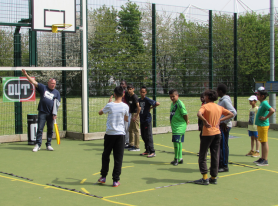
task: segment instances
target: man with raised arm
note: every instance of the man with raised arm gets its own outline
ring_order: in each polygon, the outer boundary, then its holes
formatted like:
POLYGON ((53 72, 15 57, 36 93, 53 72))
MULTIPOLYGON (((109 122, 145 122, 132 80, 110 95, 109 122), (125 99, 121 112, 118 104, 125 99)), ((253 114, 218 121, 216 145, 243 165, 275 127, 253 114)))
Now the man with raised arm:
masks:
POLYGON ((36 152, 41 149, 40 148, 42 143, 42 136, 45 123, 47 123, 47 136, 46 149, 50 151, 54 150, 51 144, 53 133, 54 120, 57 118, 57 111, 60 104, 60 95, 59 91, 55 89, 56 85, 56 80, 52 78, 50 79, 49 80, 47 86, 37 82, 35 79, 31 78, 23 68, 22 72, 27 78, 36 88, 36 89, 40 94, 40 101, 38 107, 38 127, 36 139, 36 144, 32 152, 36 152))

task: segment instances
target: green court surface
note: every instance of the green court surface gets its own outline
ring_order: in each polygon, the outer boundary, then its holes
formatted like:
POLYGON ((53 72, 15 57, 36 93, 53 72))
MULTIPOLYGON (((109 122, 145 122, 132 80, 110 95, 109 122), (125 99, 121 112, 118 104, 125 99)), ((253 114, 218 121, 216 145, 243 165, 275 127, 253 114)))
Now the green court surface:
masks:
MULTIPOLYGON (((55 152, 47 151, 44 146, 36 153, 32 152, 32 147, 25 142, 7 143, 0 144, 0 201, 0 206, 25 205, 129 205, 140 205, 144 206, 159 205, 256 205, 272 206, 278 205, 277 185, 278 173, 278 131, 269 130, 269 166, 259 167, 254 164, 255 158, 244 156, 250 149, 250 139, 247 134, 247 129, 239 128, 232 128, 230 135, 234 137, 229 140, 230 154, 230 161, 235 164, 229 164, 230 172, 219 173, 218 184, 205 186, 185 182, 202 178, 199 171, 197 154, 199 147, 199 131, 186 132, 183 147, 184 164, 174 166, 170 164, 174 157, 171 139, 171 133, 158 135, 154 135, 154 140, 157 157, 152 158, 139 156, 140 152, 133 152, 125 151, 120 186, 116 188, 112 187, 113 156, 111 155, 110 170, 105 184, 98 184, 97 181, 100 176, 99 172, 101 167, 101 157, 103 149, 103 140, 87 141, 77 141, 62 139, 60 145, 56 145, 56 139, 52 142, 55 152), (74 191, 47 185, 49 184, 76 190, 74 191), (10 175, 10 173, 19 176, 32 179, 32 181, 10 175), (96 196, 89 196, 84 193, 88 193, 96 196)), ((143 153, 143 141, 140 146, 143 153)))

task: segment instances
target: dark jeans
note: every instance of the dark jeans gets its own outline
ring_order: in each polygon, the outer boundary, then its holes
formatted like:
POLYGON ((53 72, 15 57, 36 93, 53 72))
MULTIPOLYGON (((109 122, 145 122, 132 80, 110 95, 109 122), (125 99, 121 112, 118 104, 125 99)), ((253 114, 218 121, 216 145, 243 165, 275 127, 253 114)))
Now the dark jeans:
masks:
POLYGON ((210 174, 212 177, 216 177, 218 173, 219 154, 220 144, 221 135, 219 133, 218 135, 210 136, 201 136, 200 148, 199 155, 199 167, 201 174, 207 174, 208 170, 207 169, 207 163, 206 165, 207 157, 207 152, 210 147, 211 159, 211 165, 210 174))
POLYGON ((49 146, 51 146, 51 142, 53 134, 53 130, 54 124, 53 116, 52 114, 48 114, 41 112, 39 112, 38 117, 38 127, 36 140, 36 144, 38 144, 40 148, 41 147, 42 141, 43 130, 46 122, 47 122, 47 138, 46 147, 49 146))
POLYGON ((145 144, 145 149, 147 153, 155 153, 154 147, 153 144, 152 126, 152 125, 151 121, 150 123, 141 123, 140 125, 141 135, 143 140, 145 144))
POLYGON ((106 177, 108 173, 109 169, 110 157, 110 155, 113 149, 114 164, 114 167, 112 177, 113 177, 113 181, 119 181, 120 179, 121 170, 123 158, 125 142, 125 135, 109 135, 105 134, 104 139, 104 150, 102 156, 102 164, 101 175, 102 177, 106 177))
POLYGON ((229 150, 228 142, 229 138, 229 133, 231 129, 231 127, 228 127, 226 131, 224 131, 221 129, 220 128, 221 133, 220 150, 219 169, 220 168, 228 168, 228 164, 229 150))

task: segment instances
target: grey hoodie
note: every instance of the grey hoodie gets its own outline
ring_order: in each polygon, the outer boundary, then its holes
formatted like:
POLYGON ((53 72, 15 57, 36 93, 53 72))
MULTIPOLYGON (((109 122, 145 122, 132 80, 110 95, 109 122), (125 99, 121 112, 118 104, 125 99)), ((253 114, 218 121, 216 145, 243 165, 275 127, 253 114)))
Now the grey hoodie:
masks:
MULTIPOLYGON (((233 113, 234 117, 233 118, 237 115, 237 113, 235 109, 232 104, 231 98, 227 95, 224 95, 223 97, 219 99, 218 105, 223 107, 233 113)), ((220 122, 223 123, 227 124, 228 127, 232 127, 232 123, 231 120, 233 119, 230 119, 220 122)), ((221 118, 225 116, 223 115, 222 115, 221 118)))

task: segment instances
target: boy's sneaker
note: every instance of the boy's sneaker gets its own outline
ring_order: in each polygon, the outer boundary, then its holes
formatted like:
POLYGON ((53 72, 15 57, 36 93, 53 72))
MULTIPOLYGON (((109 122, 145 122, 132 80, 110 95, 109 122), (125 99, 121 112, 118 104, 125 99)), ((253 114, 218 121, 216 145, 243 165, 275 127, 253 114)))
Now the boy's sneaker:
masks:
POLYGON ((257 159, 259 160, 252 162, 256 164, 257 164, 263 161, 263 159, 261 158, 257 159))
POLYGON ((264 160, 262 161, 255 165, 260 166, 268 166, 268 160, 264 160))
POLYGON ((155 157, 157 155, 155 153, 152 153, 146 157, 150 158, 155 157))
POLYGON ((215 178, 216 179, 209 178, 209 183, 212 184, 217 184, 217 179, 215 178))
POLYGON ((180 159, 179 162, 179 164, 183 164, 183 159, 180 159))
POLYGON ((193 183, 203 185, 209 185, 209 179, 202 179, 204 178, 197 180, 193 181, 193 183))
POLYGON ((125 147, 125 149, 129 149, 133 147, 133 146, 128 145, 130 144, 126 144, 125 147))
POLYGON ((170 163, 173 164, 175 166, 177 166, 179 164, 178 159, 173 159, 175 160, 170 163))
POLYGON ((248 153, 244 156, 252 156, 256 153, 254 151, 250 150, 249 153, 248 153))
POLYGON ((251 156, 254 157, 260 157, 260 156, 259 152, 253 152, 255 153, 251 156))
POLYGON ((105 183, 106 182, 106 178, 104 177, 100 177, 98 180, 98 182, 103 183, 105 183))
POLYGON ((145 151, 146 152, 141 153, 140 156, 150 155, 149 154, 149 153, 145 151))
POLYGON ((113 187, 117 187, 121 184, 120 183, 118 180, 117 182, 113 182, 113 187))
POLYGON ((140 148, 133 147, 127 150, 131 151, 140 151, 140 148))
POLYGON ((33 152, 36 152, 40 150, 40 148, 38 144, 37 143, 33 149, 33 152))
POLYGON ((53 147, 49 146, 48 146, 45 148, 49 151, 54 151, 53 147))

